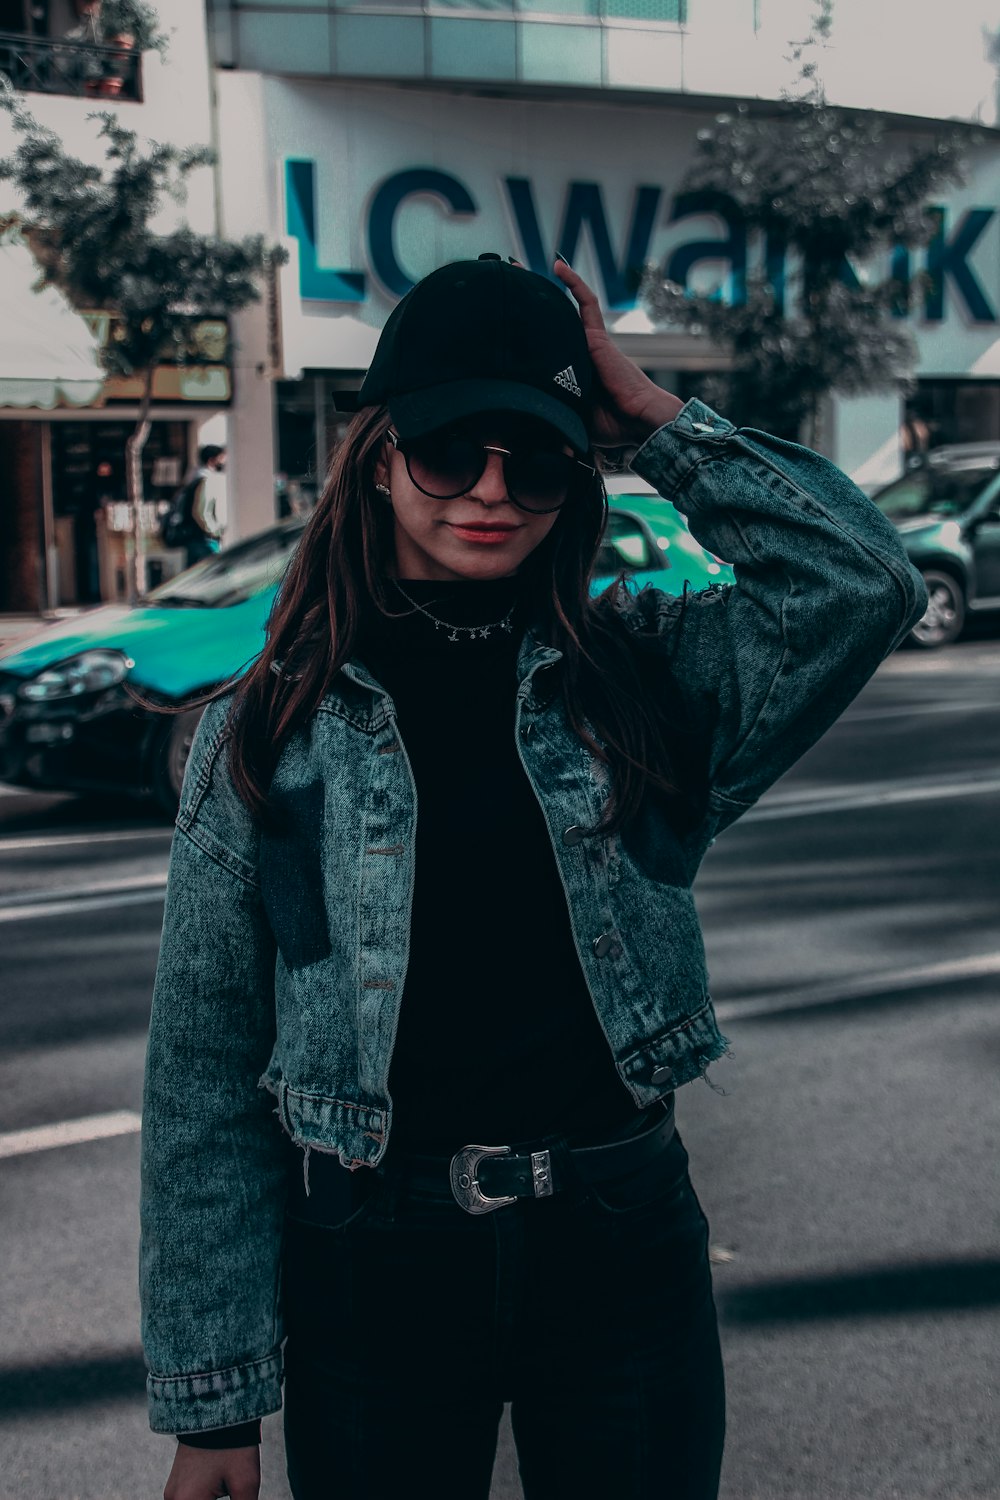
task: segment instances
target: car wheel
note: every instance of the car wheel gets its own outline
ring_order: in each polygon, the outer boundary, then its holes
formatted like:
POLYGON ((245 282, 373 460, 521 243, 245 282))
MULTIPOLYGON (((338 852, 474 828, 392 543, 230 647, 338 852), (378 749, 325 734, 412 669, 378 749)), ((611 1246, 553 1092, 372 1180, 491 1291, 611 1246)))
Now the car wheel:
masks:
POLYGON ((204 709, 200 707, 172 714, 160 734, 153 762, 153 792, 160 806, 173 818, 177 813, 185 769, 197 727, 204 709))
POLYGON ((926 570, 921 573, 929 595, 928 606, 924 614, 910 632, 909 642, 920 649, 933 649, 953 643, 960 636, 965 620, 965 596, 961 585, 950 573, 934 570, 926 570))

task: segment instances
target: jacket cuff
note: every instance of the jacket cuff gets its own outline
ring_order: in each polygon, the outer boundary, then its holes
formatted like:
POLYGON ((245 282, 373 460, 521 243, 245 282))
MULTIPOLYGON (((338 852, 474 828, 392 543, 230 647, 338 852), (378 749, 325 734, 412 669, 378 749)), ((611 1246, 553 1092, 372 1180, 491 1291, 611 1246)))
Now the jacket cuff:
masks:
POLYGON ((656 488, 659 493, 667 495, 680 487, 692 469, 698 465, 712 448, 720 448, 736 431, 736 426, 697 398, 691 398, 672 421, 656 430, 638 449, 630 463, 632 470, 656 488))
POLYGON ((219 1371, 173 1376, 150 1375, 146 1378, 151 1430, 180 1436, 252 1422, 281 1408, 282 1356, 277 1352, 259 1360, 219 1371))

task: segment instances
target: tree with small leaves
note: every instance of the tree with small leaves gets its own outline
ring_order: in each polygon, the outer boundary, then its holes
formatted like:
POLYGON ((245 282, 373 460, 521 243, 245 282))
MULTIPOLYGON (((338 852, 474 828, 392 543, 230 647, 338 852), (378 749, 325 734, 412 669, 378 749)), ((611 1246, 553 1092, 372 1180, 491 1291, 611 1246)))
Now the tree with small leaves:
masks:
POLYGON ((146 0, 101 0, 99 16, 100 31, 104 40, 109 42, 125 36, 136 50, 166 52, 167 38, 160 29, 158 14, 146 0))
POLYGON ((196 232, 185 222, 161 233, 152 224, 168 198, 183 204, 189 174, 214 163, 214 154, 206 147, 181 148, 168 144, 144 143, 111 112, 97 113, 105 159, 99 166, 73 157, 53 131, 40 125, 8 85, 0 90, 0 106, 8 112, 20 141, 11 155, 0 161, 0 180, 9 180, 19 192, 26 236, 40 266, 39 286, 54 285, 80 310, 100 310, 111 315, 111 333, 101 352, 108 373, 140 378, 142 389, 136 425, 126 444, 126 481, 134 546, 133 599, 145 592, 140 517, 143 497, 142 454, 150 429, 153 380, 157 364, 170 355, 180 364, 189 359, 196 325, 206 318, 222 318, 259 299, 261 284, 286 255, 259 235, 232 241, 196 232))
POLYGON ((794 45, 791 60, 799 65, 798 83, 771 112, 740 105, 700 131, 681 191, 723 194, 761 253, 765 268, 751 273, 729 305, 718 295, 696 294, 663 279, 662 270, 647 268, 641 291, 652 320, 701 334, 728 356, 730 369, 704 382, 704 397, 742 425, 761 427, 821 447, 823 402, 830 393, 853 394, 897 389, 916 367, 916 344, 901 319, 926 288, 926 278, 876 277, 871 264, 882 252, 925 244, 935 231, 927 196, 964 177, 964 151, 969 139, 950 127, 926 144, 890 149, 884 121, 874 114, 829 105, 813 53, 829 38, 833 22, 831 0, 821 0, 808 38, 794 45))

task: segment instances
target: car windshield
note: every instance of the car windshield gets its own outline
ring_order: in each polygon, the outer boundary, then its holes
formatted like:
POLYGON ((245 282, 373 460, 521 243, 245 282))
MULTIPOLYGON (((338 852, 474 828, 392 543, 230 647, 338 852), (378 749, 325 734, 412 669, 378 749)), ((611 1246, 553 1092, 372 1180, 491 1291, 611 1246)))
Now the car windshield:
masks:
POLYGON ((627 513, 611 511, 595 563, 594 571, 598 575, 613 575, 623 571, 629 572, 661 569, 670 565, 652 544, 641 522, 635 517, 627 513))
POLYGON ((151 606, 179 608, 221 608, 239 604, 280 581, 302 534, 303 525, 293 524, 276 528, 200 561, 151 591, 146 601, 151 606))
POLYGON ((997 476, 998 467, 997 460, 981 459, 974 463, 936 467, 931 465, 910 470, 874 496, 875 502, 887 517, 896 520, 930 514, 941 516, 960 516, 967 512, 988 484, 997 476))

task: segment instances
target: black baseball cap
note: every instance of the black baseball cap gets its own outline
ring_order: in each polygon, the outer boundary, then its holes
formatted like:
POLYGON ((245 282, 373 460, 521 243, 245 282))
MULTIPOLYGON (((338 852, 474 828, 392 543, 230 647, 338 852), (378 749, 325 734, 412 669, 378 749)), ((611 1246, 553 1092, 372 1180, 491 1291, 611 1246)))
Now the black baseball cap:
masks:
POLYGON ((385 404, 400 438, 417 438, 460 419, 492 411, 513 412, 551 424, 579 453, 588 450, 587 417, 594 379, 583 323, 565 291, 547 278, 489 255, 440 267, 415 285, 398 303, 385 324, 358 399, 358 406, 385 404))

